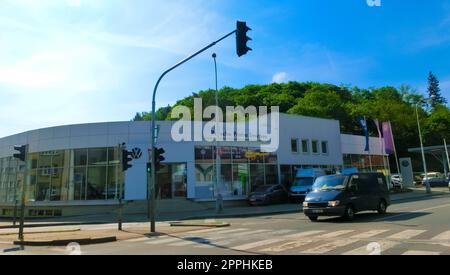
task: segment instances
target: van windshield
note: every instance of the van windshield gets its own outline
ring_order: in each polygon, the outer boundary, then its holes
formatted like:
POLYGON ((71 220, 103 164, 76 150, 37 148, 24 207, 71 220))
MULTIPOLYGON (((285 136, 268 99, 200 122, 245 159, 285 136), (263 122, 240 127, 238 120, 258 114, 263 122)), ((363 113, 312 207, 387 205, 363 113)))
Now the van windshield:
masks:
POLYGON ((338 175, 334 175, 336 176, 331 176, 321 177, 316 180, 313 186, 313 190, 315 191, 334 190, 341 190, 345 189, 346 184, 348 176, 338 175))
POLYGON ((293 184, 293 186, 299 187, 306 186, 312 186, 314 182, 314 179, 310 177, 304 177, 300 178, 296 178, 293 184))

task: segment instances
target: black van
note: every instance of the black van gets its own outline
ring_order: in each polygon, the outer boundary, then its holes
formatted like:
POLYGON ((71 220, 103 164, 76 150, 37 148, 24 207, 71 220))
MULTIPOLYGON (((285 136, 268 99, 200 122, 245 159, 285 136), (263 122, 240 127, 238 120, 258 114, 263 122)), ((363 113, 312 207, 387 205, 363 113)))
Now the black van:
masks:
POLYGON ((308 194, 303 205, 303 212, 312 221, 317 221, 319 216, 334 216, 343 217, 348 220, 352 220, 356 212, 367 211, 377 211, 381 214, 385 214, 391 202, 389 192, 384 174, 378 173, 355 173, 347 175, 334 175, 321 177, 316 180, 313 186, 313 191, 308 194))

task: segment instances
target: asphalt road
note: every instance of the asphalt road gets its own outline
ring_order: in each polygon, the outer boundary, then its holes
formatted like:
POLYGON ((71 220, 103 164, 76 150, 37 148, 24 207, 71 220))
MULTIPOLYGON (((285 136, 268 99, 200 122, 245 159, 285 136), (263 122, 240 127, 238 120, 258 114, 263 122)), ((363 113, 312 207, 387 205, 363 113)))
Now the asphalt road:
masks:
MULTIPOLYGON (((355 254, 362 255, 376 254, 397 255, 411 254, 450 255, 450 194, 419 200, 398 202, 390 207, 388 215, 380 215, 370 212, 358 214, 353 222, 346 222, 336 218, 322 218, 316 223, 312 223, 302 213, 246 218, 225 219, 231 223, 231 227, 212 229, 201 229, 187 233, 181 233, 176 235, 137 239, 105 244, 80 247, 80 254, 120 254, 177 255, 261 255, 269 254, 294 255, 310 254, 317 255, 355 254)), ((18 252, 11 252, 8 254, 68 254, 66 248, 28 248, 24 251, 18 252)), ((9 248, 0 243, 0 249, 9 248)))

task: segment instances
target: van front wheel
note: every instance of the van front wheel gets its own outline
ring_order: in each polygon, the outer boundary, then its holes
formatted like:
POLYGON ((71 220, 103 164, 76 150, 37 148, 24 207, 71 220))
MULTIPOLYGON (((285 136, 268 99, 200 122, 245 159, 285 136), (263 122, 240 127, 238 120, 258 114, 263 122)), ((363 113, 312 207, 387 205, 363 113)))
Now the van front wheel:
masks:
POLYGON ((383 200, 382 199, 379 203, 378 208, 378 210, 377 210, 379 214, 386 214, 387 212, 387 206, 385 201, 383 200))
POLYGON ((345 210, 344 219, 348 221, 352 221, 354 218, 355 213, 354 209, 352 205, 348 205, 345 210))

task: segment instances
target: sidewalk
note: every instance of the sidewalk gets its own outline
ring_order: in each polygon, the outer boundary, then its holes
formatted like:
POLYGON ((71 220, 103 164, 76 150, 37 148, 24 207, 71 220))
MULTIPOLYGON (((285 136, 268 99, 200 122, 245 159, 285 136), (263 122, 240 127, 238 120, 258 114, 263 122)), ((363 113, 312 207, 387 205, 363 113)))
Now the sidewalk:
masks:
MULTIPOLYGON (((148 235, 149 227, 148 223, 132 224, 123 224, 123 231, 117 230, 117 224, 111 224, 99 226, 84 226, 76 227, 66 226, 31 228, 25 228, 24 232, 25 246, 65 246, 71 243, 77 243, 80 245, 86 245, 120 241, 147 239, 158 236, 175 234, 197 230, 202 227, 193 226, 189 227, 173 227, 168 223, 157 223, 158 234, 148 235)), ((0 245, 21 245, 18 241, 17 229, 2 229, 0 232, 0 245)), ((3 252, 0 248, 0 254, 3 252)))
MULTIPOLYGON (((25 231, 25 240, 43 242, 44 245, 52 245, 51 241, 70 241, 87 242, 123 240, 152 237, 145 234, 150 230, 146 215, 129 215, 124 218, 123 232, 117 230, 116 216, 112 214, 109 215, 97 215, 78 217, 62 218, 50 220, 41 220, 27 221, 25 231)), ((216 214, 214 209, 203 211, 200 213, 190 213, 166 215, 160 215, 160 219, 167 221, 196 221, 196 223, 201 223, 210 219, 239 218, 245 217, 297 213, 301 213, 302 209, 300 204, 281 204, 283 205, 260 206, 254 207, 246 206, 225 208, 223 213, 216 214)), ((449 196, 450 194, 447 189, 440 190, 435 188, 432 195, 427 195, 424 189, 414 189, 410 192, 394 194, 390 195, 393 203, 400 203, 408 201, 423 200, 439 196, 449 196)), ((0 244, 11 244, 17 240, 17 236, 18 228, 11 228, 11 222, 2 221, 0 224, 0 244)), ((203 227, 201 225, 193 226, 171 226, 169 222, 158 222, 157 227, 159 234, 169 234, 196 230, 203 227)))

